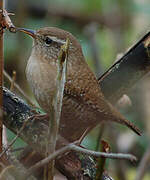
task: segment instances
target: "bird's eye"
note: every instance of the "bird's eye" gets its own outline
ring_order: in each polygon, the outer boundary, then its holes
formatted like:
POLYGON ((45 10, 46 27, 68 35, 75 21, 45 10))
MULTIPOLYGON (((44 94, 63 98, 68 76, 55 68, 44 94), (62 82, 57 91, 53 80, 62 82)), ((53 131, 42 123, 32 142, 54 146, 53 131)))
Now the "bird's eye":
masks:
POLYGON ((52 43, 52 39, 51 39, 48 37, 46 37, 45 41, 46 45, 50 45, 52 43))

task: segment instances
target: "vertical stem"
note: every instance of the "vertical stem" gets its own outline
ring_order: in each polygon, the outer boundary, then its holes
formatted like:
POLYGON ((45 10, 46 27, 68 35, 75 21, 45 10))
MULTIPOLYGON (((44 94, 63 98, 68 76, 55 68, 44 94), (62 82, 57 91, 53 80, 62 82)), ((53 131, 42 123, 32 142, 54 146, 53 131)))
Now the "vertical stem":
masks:
MULTIPOLYGON (((97 180, 101 180, 102 178, 102 177, 104 170, 106 159, 105 157, 99 157, 97 161, 97 164, 96 177, 95 179, 97 180)), ((100 148, 100 152, 103 152, 108 153, 109 148, 110 149, 107 143, 108 142, 106 142, 102 140, 101 143, 100 148)))
POLYGON ((103 124, 101 124, 98 130, 99 132, 98 131, 98 136, 96 142, 97 140, 95 151, 99 151, 100 144, 102 136, 104 132, 105 126, 104 122, 103 124))
MULTIPOLYGON (((63 96, 64 92, 64 88, 66 80, 67 59, 68 55, 69 41, 69 39, 67 39, 65 44, 61 47, 58 58, 57 71, 56 88, 52 102, 51 109, 49 127, 50 127, 49 134, 48 153, 48 154, 52 153, 51 154, 55 152, 57 137, 59 129, 59 125, 61 113, 63 96)), ((53 180, 54 168, 55 161, 53 159, 53 161, 49 163, 48 178, 48 180, 53 180)))
POLYGON ((2 26, 1 22, 2 24, 3 14, 2 16, 3 12, 2 13, 3 5, 3 0, 0 0, 0 10, 1 8, 0 17, 0 27, 1 25, 0 29, 1 27, 0 34, 0 152, 2 152, 2 133, 3 119, 3 115, 2 111, 3 107, 3 92, 2 88, 3 84, 3 68, 4 64, 3 57, 3 31, 2 26))

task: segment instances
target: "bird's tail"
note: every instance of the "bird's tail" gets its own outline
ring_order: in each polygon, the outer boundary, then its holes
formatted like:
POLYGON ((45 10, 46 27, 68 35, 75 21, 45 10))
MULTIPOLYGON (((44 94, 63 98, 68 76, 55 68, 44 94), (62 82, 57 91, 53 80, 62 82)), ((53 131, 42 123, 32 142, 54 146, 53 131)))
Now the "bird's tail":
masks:
POLYGON ((112 111, 112 117, 111 121, 117 122, 117 123, 125 125, 132 130, 137 134, 138 134, 140 137, 142 133, 141 133, 140 129, 133 124, 133 123, 126 119, 125 120, 125 116, 124 118, 122 114, 121 116, 121 113, 116 110, 111 104, 109 104, 112 111))

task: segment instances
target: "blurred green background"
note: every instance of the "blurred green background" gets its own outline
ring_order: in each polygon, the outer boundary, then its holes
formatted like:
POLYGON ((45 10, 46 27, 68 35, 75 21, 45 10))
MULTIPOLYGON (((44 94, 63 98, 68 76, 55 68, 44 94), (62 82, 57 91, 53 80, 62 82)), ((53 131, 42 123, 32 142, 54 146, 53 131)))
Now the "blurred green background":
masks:
MULTIPOLYGON (((18 27, 24 27, 34 29, 46 26, 52 26, 61 28, 70 32, 78 39, 82 46, 85 57, 92 70, 93 70, 98 78, 104 73, 113 62, 143 35, 149 30, 150 25, 149 21, 150 17, 150 0, 135 0, 131 1, 127 0, 118 0, 114 1, 110 0, 58 0, 52 1, 54 0, 5 0, 5 6, 8 11, 16 14, 11 18, 14 24, 18 27)), ((110 145, 113 152, 127 152, 135 154, 138 157, 139 161, 134 165, 126 161, 111 160, 107 161, 106 171, 116 180, 131 180, 135 179, 139 163, 150 142, 150 118, 149 105, 150 99, 149 91, 150 87, 149 82, 150 78, 149 75, 141 81, 135 86, 134 86, 129 95, 132 105, 121 108, 119 105, 119 110, 130 120, 140 127, 143 132, 143 137, 138 137, 128 130, 115 124, 111 124, 102 128, 98 127, 87 136, 82 144, 90 149, 96 149, 98 138, 104 128, 102 136, 110 145)), ((17 73, 17 77, 16 81, 29 96, 35 101, 30 89, 26 81, 25 72, 26 63, 31 51, 32 43, 32 39, 21 33, 14 34, 7 32, 5 34, 5 69, 12 77, 12 72, 14 69, 17 73)), ((150 180, 150 175, 147 173, 143 180, 150 180)), ((22 142, 18 141, 15 147, 19 147, 22 146, 22 142)), ((5 80, 4 84, 7 88, 10 86, 9 82, 5 80)), ((9 140, 13 138, 12 134, 8 132, 8 138, 9 140)), ((148 166, 150 171, 150 162, 148 166)))

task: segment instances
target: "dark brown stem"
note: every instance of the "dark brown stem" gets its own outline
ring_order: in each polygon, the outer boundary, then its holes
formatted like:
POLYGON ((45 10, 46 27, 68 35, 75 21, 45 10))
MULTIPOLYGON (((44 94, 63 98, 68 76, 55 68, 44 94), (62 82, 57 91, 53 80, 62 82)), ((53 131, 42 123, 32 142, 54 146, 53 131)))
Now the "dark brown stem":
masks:
POLYGON ((2 90, 3 82, 3 72, 4 62, 3 58, 4 60, 3 53, 3 24, 2 26, 3 20, 3 0, 0 0, 0 152, 2 152, 2 134, 3 128, 2 130, 3 124, 3 88, 2 90))

